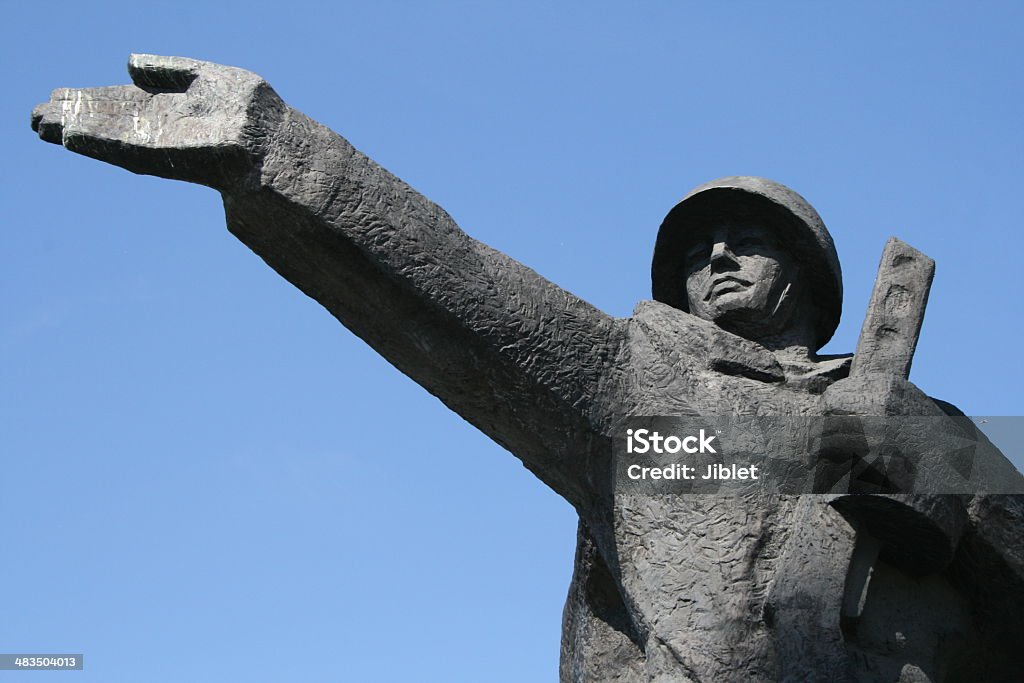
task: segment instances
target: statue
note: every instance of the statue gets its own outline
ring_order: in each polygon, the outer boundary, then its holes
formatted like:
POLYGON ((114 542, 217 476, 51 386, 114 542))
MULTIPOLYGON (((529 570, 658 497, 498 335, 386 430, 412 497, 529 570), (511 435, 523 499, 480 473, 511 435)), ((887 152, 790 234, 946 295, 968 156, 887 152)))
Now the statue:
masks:
POLYGON ((1021 475, 980 437, 966 464, 973 489, 936 489, 935 460, 925 456, 936 434, 903 440, 874 461, 876 430, 858 416, 916 416, 933 420, 939 435, 970 432, 956 408, 928 397, 906 380, 931 273, 928 259, 894 242, 882 267, 910 265, 876 296, 856 358, 816 355, 839 323, 842 275, 830 235, 812 207, 801 196, 770 180, 747 177, 722 178, 695 189, 667 215, 659 233, 652 269, 654 300, 641 302, 630 319, 613 318, 462 232, 444 211, 353 148, 346 140, 286 105, 262 78, 243 70, 183 58, 133 55, 128 66, 134 86, 58 90, 32 113, 32 126, 43 139, 134 172, 208 185, 222 193, 229 231, 402 371, 512 453, 577 510, 580 518, 574 576, 564 612, 561 681, 1018 681, 1024 629, 1024 498, 1012 494, 1024 492, 1021 475), (637 416, 833 418, 810 442, 794 430, 772 443, 786 466, 808 465, 817 491, 743 488, 717 495, 652 492, 622 480, 617 442, 627 421, 637 416))

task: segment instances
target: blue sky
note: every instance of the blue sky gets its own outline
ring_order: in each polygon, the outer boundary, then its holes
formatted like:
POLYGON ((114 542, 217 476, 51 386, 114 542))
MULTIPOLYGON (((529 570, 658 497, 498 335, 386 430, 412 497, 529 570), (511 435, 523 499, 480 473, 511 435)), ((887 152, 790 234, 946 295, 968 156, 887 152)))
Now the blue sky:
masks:
POLYGON ((449 211, 464 229, 612 314, 624 316, 649 293, 649 261, 660 218, 690 187, 724 174, 766 175, 789 185, 813 202, 834 234, 845 274, 845 312, 830 352, 853 350, 882 246, 892 233, 937 259, 937 274, 911 379, 973 415, 1021 415, 1020 256, 1024 246, 1017 197, 1024 179, 1024 55, 1019 48, 1024 9, 1020 3, 744 3, 277 3, 57 2, 5 8, 2 192, 5 219, 0 317, 0 452, 4 454, 0 651, 84 652, 85 672, 30 675, 81 681, 491 681, 556 680, 561 608, 570 577, 575 528, 574 512, 508 455, 383 361, 226 233, 218 195, 209 189, 136 176, 39 142, 28 128, 29 111, 53 89, 125 83, 128 53, 178 54, 245 67, 263 75, 290 104, 329 126, 449 211))

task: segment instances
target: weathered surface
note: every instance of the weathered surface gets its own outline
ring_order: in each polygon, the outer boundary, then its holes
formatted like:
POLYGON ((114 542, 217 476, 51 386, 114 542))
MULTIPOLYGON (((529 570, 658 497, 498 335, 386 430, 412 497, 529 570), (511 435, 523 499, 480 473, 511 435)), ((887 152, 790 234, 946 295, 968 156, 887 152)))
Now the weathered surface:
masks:
POLYGON ((885 247, 851 370, 851 375, 891 374, 906 380, 908 376, 920 333, 935 266, 934 261, 892 236, 885 247))
MULTIPOLYGON (((346 140, 284 104, 262 78, 238 69, 178 58, 133 56, 129 68, 135 86, 59 91, 33 112, 32 125, 45 140, 140 173, 206 184, 222 192, 229 229, 247 246, 400 369, 522 460, 539 478, 573 504, 580 517, 575 573, 563 616, 562 681, 1012 681, 1023 661, 1020 643, 1024 569, 1020 554, 1024 512, 1017 497, 908 495, 888 480, 892 496, 661 495, 615 485, 616 452, 611 446, 621 424, 633 416, 842 416, 839 426, 815 442, 796 432, 782 433, 774 443, 781 456, 852 471, 851 458, 871 458, 861 415, 947 415, 952 409, 927 397, 897 372, 849 378, 850 358, 815 355, 837 324, 842 291, 838 260, 825 226, 809 204, 790 190, 765 179, 731 177, 700 187, 671 212, 662 227, 654 263, 655 301, 641 302, 630 319, 614 319, 462 232, 444 211, 353 148, 346 140)), ((983 469, 987 483, 1021 491, 1020 475, 995 453, 983 469)), ((881 348, 879 357, 893 358, 909 367, 907 352, 881 348)), ((910 442, 903 449, 927 453, 927 443, 910 442)), ((964 427, 949 417, 951 433, 964 427)))

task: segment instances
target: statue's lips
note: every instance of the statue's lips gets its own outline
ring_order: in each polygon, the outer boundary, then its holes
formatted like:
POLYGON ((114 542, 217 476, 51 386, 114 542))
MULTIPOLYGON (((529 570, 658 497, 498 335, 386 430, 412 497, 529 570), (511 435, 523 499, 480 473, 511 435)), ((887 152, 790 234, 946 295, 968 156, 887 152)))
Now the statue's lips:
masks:
POLYGON ((739 290, 749 286, 753 283, 734 276, 722 276, 714 280, 705 297, 705 301, 710 300, 712 297, 739 290))

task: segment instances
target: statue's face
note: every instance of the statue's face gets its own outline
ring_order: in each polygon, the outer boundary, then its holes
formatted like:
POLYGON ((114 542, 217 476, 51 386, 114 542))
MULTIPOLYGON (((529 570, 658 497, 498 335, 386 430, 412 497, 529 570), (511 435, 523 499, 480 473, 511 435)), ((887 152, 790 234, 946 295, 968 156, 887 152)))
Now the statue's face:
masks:
POLYGON ((685 275, 690 312, 749 339, 780 332, 792 313, 792 306, 784 306, 787 297, 792 298, 798 267, 791 254, 778 243, 771 231, 761 226, 744 223, 716 225, 693 236, 685 248, 685 275))

